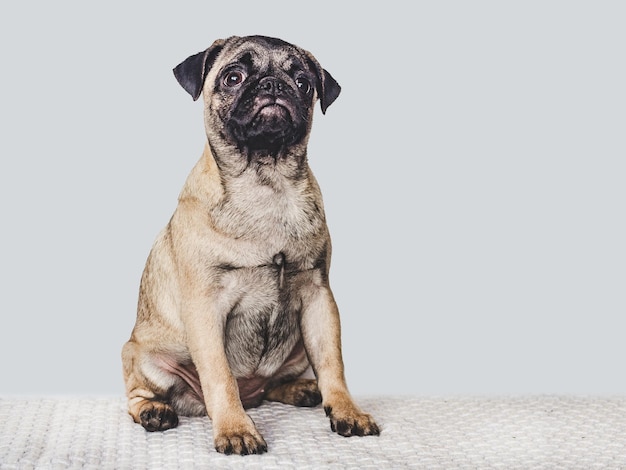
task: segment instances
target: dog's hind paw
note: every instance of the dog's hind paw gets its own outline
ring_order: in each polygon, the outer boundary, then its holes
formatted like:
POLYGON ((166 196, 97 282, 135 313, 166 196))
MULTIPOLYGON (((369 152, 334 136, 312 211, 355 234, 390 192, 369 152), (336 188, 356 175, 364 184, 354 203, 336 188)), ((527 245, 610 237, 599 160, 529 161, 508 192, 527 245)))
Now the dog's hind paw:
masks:
POLYGON ((178 416, 171 406, 165 403, 154 401, 148 401, 142 408, 139 414, 140 423, 146 430, 151 432, 156 431, 163 431, 178 426, 178 416))
POLYGON ((276 401, 300 407, 314 407, 318 405, 322 402, 322 397, 317 385, 317 381, 310 379, 297 379, 293 381, 281 384, 271 389, 265 394, 264 399, 271 401, 276 401))

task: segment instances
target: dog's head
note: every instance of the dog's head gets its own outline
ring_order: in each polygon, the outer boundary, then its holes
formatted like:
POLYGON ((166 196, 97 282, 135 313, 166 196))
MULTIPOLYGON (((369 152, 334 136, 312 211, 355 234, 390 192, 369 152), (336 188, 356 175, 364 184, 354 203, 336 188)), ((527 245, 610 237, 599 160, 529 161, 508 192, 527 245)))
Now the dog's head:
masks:
POLYGON ((304 153, 311 125, 314 105, 319 98, 323 114, 340 93, 340 87, 330 74, 322 68, 311 53, 279 39, 260 36, 248 36, 217 40, 206 50, 190 57, 174 68, 174 73, 181 86, 196 100, 203 93, 205 104, 205 125, 210 144, 232 155, 233 151, 248 156, 277 156, 304 153))

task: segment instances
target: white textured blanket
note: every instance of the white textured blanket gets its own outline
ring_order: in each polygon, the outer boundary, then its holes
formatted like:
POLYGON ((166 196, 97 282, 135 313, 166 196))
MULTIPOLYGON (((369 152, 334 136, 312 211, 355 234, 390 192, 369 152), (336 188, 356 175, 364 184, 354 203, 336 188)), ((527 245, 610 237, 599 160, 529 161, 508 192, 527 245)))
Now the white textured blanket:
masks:
POLYGON ((266 404, 248 411, 268 443, 269 453, 258 456, 223 456, 213 449, 210 422, 208 418, 181 418, 178 428, 159 433, 147 433, 128 416, 123 398, 0 398, 0 469, 137 469, 250 468, 263 469, 348 468, 389 469, 412 468, 437 469, 473 468, 530 469, 562 469, 626 468, 626 398, 592 398, 557 396, 505 398, 468 398, 376 397, 356 399, 362 407, 375 416, 382 427, 381 437, 345 438, 332 433, 322 408, 302 409, 274 403, 266 404))

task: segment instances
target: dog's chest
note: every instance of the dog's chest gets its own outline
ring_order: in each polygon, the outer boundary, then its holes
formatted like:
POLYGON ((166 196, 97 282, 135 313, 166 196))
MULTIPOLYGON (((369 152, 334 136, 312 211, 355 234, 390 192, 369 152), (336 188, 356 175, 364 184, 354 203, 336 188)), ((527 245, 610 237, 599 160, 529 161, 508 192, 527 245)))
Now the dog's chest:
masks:
POLYGON ((253 268, 239 268, 223 274, 223 285, 227 285, 233 307, 228 314, 226 322, 226 352, 232 371, 236 377, 262 376, 267 377, 272 376, 284 363, 300 339, 299 316, 298 285, 303 274, 299 273, 289 273, 281 256, 277 255, 273 263, 253 268))
POLYGON ((283 365, 300 339, 299 321, 300 295, 302 287, 310 283, 320 270, 327 246, 327 235, 323 211, 318 202, 321 198, 309 181, 296 182, 278 178, 273 185, 260 184, 254 175, 244 176, 230 183, 222 201, 212 212, 213 224, 229 238, 223 244, 215 270, 217 283, 227 304, 231 305, 226 322, 226 353, 235 377, 271 376, 283 365))

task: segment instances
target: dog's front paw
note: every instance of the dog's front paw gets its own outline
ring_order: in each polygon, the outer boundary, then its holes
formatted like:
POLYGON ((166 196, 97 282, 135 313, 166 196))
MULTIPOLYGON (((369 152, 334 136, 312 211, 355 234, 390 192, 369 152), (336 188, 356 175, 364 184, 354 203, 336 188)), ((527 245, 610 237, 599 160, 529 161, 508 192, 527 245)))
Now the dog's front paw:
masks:
POLYGON ((267 445, 263 438, 256 429, 251 419, 246 416, 247 420, 237 425, 231 421, 227 426, 221 426, 217 425, 214 432, 215 436, 214 441, 216 450, 227 455, 234 454, 240 455, 259 454, 267 452, 267 445))
POLYGON ((343 410, 334 409, 330 406, 325 406, 324 409, 327 415, 330 419, 331 430, 345 437, 357 436, 380 435, 380 429, 372 417, 368 414, 353 409, 343 410))
POLYGON ((244 432, 240 434, 226 435, 220 435, 215 438, 215 449, 219 452, 228 455, 235 454, 239 455, 260 454, 267 452, 267 446, 263 438, 257 433, 253 434, 251 433, 244 432))

